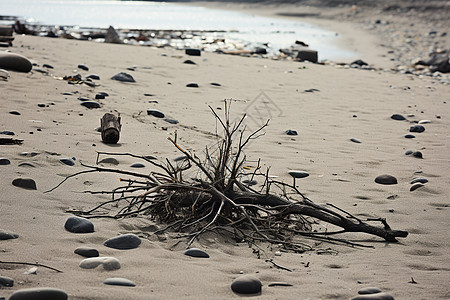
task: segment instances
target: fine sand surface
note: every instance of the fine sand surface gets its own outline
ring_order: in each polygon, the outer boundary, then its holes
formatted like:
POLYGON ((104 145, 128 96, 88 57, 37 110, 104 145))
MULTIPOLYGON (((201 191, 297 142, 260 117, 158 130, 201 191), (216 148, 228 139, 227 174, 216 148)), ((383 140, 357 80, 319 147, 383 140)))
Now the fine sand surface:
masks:
MULTIPOLYGON (((0 297, 8 297, 18 289, 36 287, 53 287, 65 290, 71 299, 229 299, 242 297, 231 291, 230 284, 241 272, 259 277, 263 284, 262 293, 253 299, 350 299, 363 287, 375 286, 399 299, 448 299, 450 295, 448 212, 450 188, 450 134, 450 86, 439 83, 432 78, 294 62, 240 57, 203 53, 201 57, 189 57, 180 51, 24 36, 17 36, 11 51, 26 56, 41 69, 43 64, 53 65, 48 74, 11 72, 8 81, 0 81, 0 131, 8 130, 24 141, 22 145, 0 145, 0 157, 10 159, 11 165, 0 165, 0 229, 17 233, 19 238, 0 242, 0 261, 37 262, 60 269, 62 274, 40 267, 36 274, 23 274, 31 267, 22 265, 0 264, 0 275, 15 279, 14 288, 0 288, 0 297), (311 176, 297 181, 299 189, 317 203, 332 203, 359 217, 385 217, 393 229, 408 230, 409 236, 398 243, 389 243, 365 234, 348 234, 343 237, 375 248, 356 248, 304 240, 318 250, 301 254, 284 253, 275 257, 276 247, 266 253, 276 262, 294 271, 279 270, 253 254, 246 244, 236 244, 213 234, 203 236, 193 246, 207 250, 210 259, 195 259, 183 255, 185 240, 159 240, 151 234, 162 226, 142 218, 118 220, 93 218, 95 233, 75 234, 64 230, 65 220, 71 215, 64 212, 72 208, 89 208, 109 199, 107 195, 92 195, 80 192, 87 190, 109 190, 120 185, 119 176, 112 174, 88 174, 73 178, 51 193, 43 193, 56 185, 67 175, 84 170, 79 163, 95 164, 96 151, 126 152, 172 159, 180 155, 167 139, 177 131, 180 144, 201 156, 205 146, 216 142, 209 133, 215 131, 216 123, 208 107, 222 108, 224 99, 233 98, 232 113, 236 118, 246 112, 248 128, 253 129, 268 118, 272 119, 265 135, 250 145, 246 153, 249 159, 248 165, 254 167, 258 158, 284 181, 291 181, 287 172, 292 168, 307 171, 311 176), (83 258, 72 251, 79 246, 96 247, 102 256, 115 256, 122 264, 121 270, 83 269, 78 266, 83 258), (104 145, 97 129, 105 112, 120 112, 123 125, 120 142, 115 146, 104 145), (131 250, 116 250, 102 246, 105 240, 121 233, 134 233, 144 238, 139 248, 131 250), (70 85, 59 77, 78 74, 98 74, 100 87, 92 88, 85 85, 70 85), (80 105, 79 97, 93 98, 97 92, 108 92, 101 108, 90 110, 80 105), (110 277, 123 277, 136 282, 136 287, 105 286, 102 281, 110 277), (416 139, 405 139, 411 125, 420 120, 430 120, 424 133, 415 133, 416 139), (37 184, 37 190, 27 190, 11 185, 14 178, 33 178, 37 184), (155 108, 181 123, 174 125, 145 114, 149 108, 155 108), (398 184, 389 186, 376 184, 373 179, 382 174, 390 174, 398 178, 398 184), (136 83, 123 83, 109 79, 118 72, 127 72, 135 78, 136 83), (430 180, 424 186, 410 193, 410 180, 420 176, 430 180), (59 159, 76 157, 76 166, 63 165, 59 159), (422 151, 423 160, 405 154, 406 150, 422 151), (288 282, 292 287, 267 287, 270 282, 288 282), (395 121, 389 117, 396 113, 406 116, 408 121, 395 121), (298 136, 285 135, 287 129, 297 130, 298 136), (78 64, 89 66, 89 72, 77 69, 78 64), (196 61, 196 65, 182 64, 187 58, 196 61), (187 88, 186 84, 196 82, 200 88, 187 88), (351 137, 362 143, 350 142, 351 137)), ((129 166, 138 160, 119 156, 118 168, 132 170, 129 166)), ((148 165, 142 172, 154 170, 148 165)))

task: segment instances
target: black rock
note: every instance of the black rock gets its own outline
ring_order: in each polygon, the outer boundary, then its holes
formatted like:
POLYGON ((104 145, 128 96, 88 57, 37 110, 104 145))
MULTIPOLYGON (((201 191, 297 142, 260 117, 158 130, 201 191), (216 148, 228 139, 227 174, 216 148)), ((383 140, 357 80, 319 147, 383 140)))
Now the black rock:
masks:
POLYGON ((190 248, 185 251, 184 254, 185 255, 198 258, 208 258, 210 257, 209 254, 202 250, 197 248, 190 248))
POLYGON ((367 63, 360 59, 354 61, 350 64, 352 65, 365 66, 369 65, 367 63))
POLYGON ((213 83, 215 82, 209 84, 213 86, 218 86, 218 87, 222 85, 219 83, 213 83))
POLYGON ((234 280, 231 285, 231 289, 236 293, 243 294, 253 294, 260 293, 262 288, 262 284, 260 280, 257 278, 253 276, 249 275, 245 275, 240 277, 239 277, 234 280))
POLYGON ((178 120, 167 118, 166 118, 163 120, 171 124, 177 124, 180 122, 178 120))
POLYGON ((267 49, 265 48, 260 47, 256 48, 253 52, 252 50, 252 54, 258 54, 263 55, 267 54, 267 49))
POLYGON ((425 127, 421 125, 415 125, 409 128, 411 129, 408 131, 412 132, 415 132, 420 133, 425 131, 425 127))
POLYGON ((105 279, 103 283, 109 285, 124 286, 128 286, 133 287, 137 285, 132 281, 130 280, 129 279, 116 277, 117 278, 109 278, 105 279))
POLYGON ((182 63, 187 64, 191 64, 195 65, 196 63, 194 61, 190 60, 186 60, 182 63))
POLYGON ((413 151, 411 150, 407 150, 405 153, 405 155, 409 155, 413 154, 413 151))
POLYGON ((285 133, 288 135, 298 135, 297 131, 293 130, 287 130, 285 133))
POLYGON ((78 247, 78 248, 74 250, 74 253, 84 257, 90 258, 91 257, 99 257, 99 253, 97 249, 89 247, 78 247))
POLYGON ((44 104, 38 104, 37 106, 42 108, 47 106, 44 104))
POLYGON ((411 134, 407 134, 406 136, 405 134, 405 138, 411 139, 416 137, 415 136, 411 134))
POLYGON ((410 190, 411 192, 415 190, 424 186, 422 183, 418 182, 416 183, 415 183, 410 186, 410 190))
POLYGON ((68 298, 67 293, 60 289, 45 287, 38 288, 33 288, 17 290, 10 296, 9 300, 67 300, 68 298))
POLYGON ((362 142, 356 139, 352 138, 349 140, 355 143, 360 143, 362 142))
POLYGON ((423 158, 423 154, 419 151, 416 151, 411 154, 414 156, 414 157, 422 159, 423 158))
POLYGON ((190 83, 186 85, 186 87, 197 88, 200 86, 196 83, 190 83))
POLYGON ((68 158, 62 158, 61 160, 60 158, 60 162, 69 166, 72 166, 76 163, 72 160, 74 159, 68 158))
POLYGON ((376 287, 367 287, 360 289, 358 292, 358 294, 363 295, 374 294, 383 292, 382 291, 382 290, 376 287))
POLYGON ((123 250, 127 250, 137 248, 141 243, 141 239, 137 236, 134 234, 126 234, 111 238, 104 242, 104 246, 116 249, 123 250))
POLYGON ((381 175, 375 178, 375 182, 379 184, 387 185, 391 185, 396 184, 398 183, 396 178, 394 176, 385 174, 386 175, 381 175))
POLYGON ((86 77, 88 79, 96 80, 100 80, 100 77, 97 75, 95 75, 93 74, 86 77))
POLYGON ((8 165, 10 164, 10 160, 6 158, 0 158, 0 165, 8 165))
POLYGON ((25 178, 16 178, 18 179, 14 179, 12 183, 15 186, 20 187, 26 189, 35 190, 37 189, 35 181, 33 179, 25 178))
POLYGON ((154 109, 148 109, 147 112, 148 115, 151 115, 158 118, 163 118, 165 117, 164 113, 158 110, 154 109))
POLYGON ((68 218, 64 226, 67 231, 74 233, 90 233, 94 232, 94 224, 90 221, 87 219, 73 216, 68 218))
POLYGON ((144 164, 140 163, 134 163, 129 167, 138 168, 143 168, 146 166, 144 164))
POLYGON ((13 135, 11 136, 15 135, 15 133, 11 131, 1 131, 0 134, 7 135, 13 135))
POLYGON ((99 93, 95 95, 95 99, 105 99, 106 96, 104 95, 105 94, 99 93))
POLYGON ((406 120, 406 118, 402 115, 398 114, 394 114, 391 116, 391 120, 392 119, 400 121, 406 120))
POLYGON ((94 109, 99 108, 101 107, 100 103, 93 101, 85 101, 81 103, 81 105, 89 109, 94 109))
POLYGON ((309 61, 315 63, 319 62, 318 61, 318 52, 314 50, 306 48, 302 48, 302 49, 298 51, 296 58, 299 60, 304 61, 309 61))
POLYGON ((10 111, 9 113, 13 115, 21 115, 21 113, 17 111, 10 111))
POLYGON ((133 77, 129 74, 122 72, 119 73, 115 75, 110 79, 115 80, 123 82, 136 82, 133 77))
POLYGON ((14 284, 14 280, 11 278, 4 276, 0 276, 0 289, 3 285, 3 287, 13 287, 14 284))
POLYGON ((305 171, 294 170, 290 170, 288 173, 294 178, 304 178, 309 176, 309 173, 305 171))
POLYGON ((48 64, 43 64, 43 67, 50 69, 54 69, 54 67, 48 64))
POLYGON ((79 63, 78 68, 83 70, 88 71, 89 69, 87 66, 80 64, 79 63))
POLYGON ((8 232, 0 229, 0 240, 2 240, 15 239, 19 237, 18 234, 12 232, 8 232))
POLYGON ((83 102, 86 101, 90 101, 90 99, 85 97, 78 97, 77 99, 83 102))
POLYGON ((195 49, 187 48, 189 49, 185 49, 185 53, 186 55, 195 56, 201 56, 201 50, 199 49, 195 49))

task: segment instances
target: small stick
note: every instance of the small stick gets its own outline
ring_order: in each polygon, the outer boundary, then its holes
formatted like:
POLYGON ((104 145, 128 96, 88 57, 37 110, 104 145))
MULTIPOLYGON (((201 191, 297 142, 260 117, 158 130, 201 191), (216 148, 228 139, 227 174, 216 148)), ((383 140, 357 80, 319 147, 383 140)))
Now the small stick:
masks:
POLYGON ((29 263, 25 262, 9 261, 0 261, 1 264, 13 264, 28 265, 42 267, 50 269, 55 271, 59 273, 60 273, 64 272, 60 270, 49 266, 38 263, 29 263))

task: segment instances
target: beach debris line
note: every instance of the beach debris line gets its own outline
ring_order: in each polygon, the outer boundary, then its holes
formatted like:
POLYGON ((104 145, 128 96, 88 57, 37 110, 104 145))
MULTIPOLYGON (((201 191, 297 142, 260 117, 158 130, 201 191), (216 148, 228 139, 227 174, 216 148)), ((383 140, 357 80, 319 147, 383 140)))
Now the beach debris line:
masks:
POLYGON ((392 230, 384 218, 374 218, 363 220, 329 203, 325 205, 318 205, 301 193, 296 186, 277 180, 269 175, 269 169, 263 171, 260 159, 256 166, 249 169, 246 165, 247 158, 244 150, 249 143, 264 134, 264 128, 268 126, 269 121, 253 132, 245 132, 243 123, 246 115, 234 122, 230 122, 230 109, 231 101, 225 101, 224 117, 220 117, 211 106, 210 109, 219 126, 215 136, 216 142, 213 146, 205 148, 203 159, 180 145, 176 132, 169 139, 173 146, 183 154, 184 158, 174 162, 168 159, 160 161, 151 156, 136 155, 132 153, 119 153, 97 152, 97 161, 104 155, 112 156, 117 155, 128 156, 141 159, 152 165, 156 171, 142 173, 81 163, 86 169, 68 176, 48 192, 55 190, 71 178, 84 174, 101 172, 121 174, 124 185, 108 191, 85 191, 91 194, 110 194, 113 198, 87 210, 74 209, 69 212, 86 218, 104 218, 147 217, 165 227, 151 234, 160 235, 168 231, 177 232, 177 238, 187 238, 187 248, 203 234, 207 232, 214 232, 239 242, 248 243, 259 256, 262 251, 258 243, 268 243, 282 247, 287 251, 299 253, 314 250, 314 246, 305 243, 305 238, 363 247, 372 247, 331 236, 348 232, 360 232, 378 236, 389 242, 396 242, 398 238, 408 236, 408 231, 392 230), (317 220, 334 225, 335 229, 321 230, 317 225, 317 220), (251 182, 261 178, 259 186, 247 184, 243 181, 251 182), (368 222, 380 222, 382 226, 373 225, 368 222))

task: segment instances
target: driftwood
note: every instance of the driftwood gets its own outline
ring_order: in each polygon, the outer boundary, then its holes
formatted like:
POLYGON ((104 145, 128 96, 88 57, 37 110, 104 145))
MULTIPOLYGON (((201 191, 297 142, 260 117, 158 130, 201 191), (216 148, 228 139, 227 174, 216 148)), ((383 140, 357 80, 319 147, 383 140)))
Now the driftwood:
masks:
POLYGON ((113 114, 109 113, 105 113, 103 117, 101 119, 101 134, 103 142, 107 144, 115 144, 119 141, 120 137, 121 123, 120 125, 121 119, 122 118, 118 117, 117 117, 113 114))
POLYGON ((92 194, 110 194, 113 198, 88 210, 71 210, 70 212, 89 218, 121 218, 137 216, 145 216, 166 226, 153 234, 161 234, 168 230, 178 232, 180 238, 188 238, 188 247, 205 232, 220 232, 231 237, 238 242, 246 242, 256 247, 258 243, 263 242, 281 246, 288 251, 303 252, 315 248, 305 242, 305 238, 363 247, 372 247, 333 236, 338 234, 350 232, 359 232, 377 236, 389 242, 395 242, 399 238, 408 236, 408 232, 391 229, 384 218, 375 218, 362 220, 332 204, 318 205, 300 192, 295 185, 290 185, 273 179, 269 174, 269 170, 262 172, 259 159, 256 166, 250 167, 245 165, 247 160, 244 151, 247 144, 261 135, 268 122, 253 133, 245 134, 244 116, 234 124, 230 124, 229 102, 225 102, 225 119, 220 117, 210 108, 223 133, 218 136, 217 144, 213 147, 205 149, 205 157, 201 159, 178 144, 176 132, 170 141, 184 156, 182 160, 161 162, 150 156, 141 156, 129 153, 118 153, 98 152, 98 156, 103 155, 127 155, 141 159, 153 165, 158 170, 145 174, 98 166, 83 165, 88 169, 68 176, 51 191, 58 187, 70 178, 83 174, 97 172, 115 173, 128 176, 120 181, 126 183, 110 191, 85 191, 92 194), (317 225, 320 221, 330 224, 338 229, 320 231, 317 225), (382 226, 371 225, 367 222, 380 222, 382 226))

